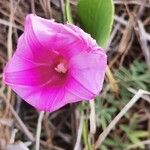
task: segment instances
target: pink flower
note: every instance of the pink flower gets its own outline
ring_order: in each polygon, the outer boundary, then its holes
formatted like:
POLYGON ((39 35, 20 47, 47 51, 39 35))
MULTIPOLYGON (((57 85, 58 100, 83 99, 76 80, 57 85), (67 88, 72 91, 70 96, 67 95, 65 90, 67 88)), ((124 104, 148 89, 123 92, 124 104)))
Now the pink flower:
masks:
POLYGON ((93 99, 97 95, 98 95, 102 88, 105 72, 106 67, 107 59, 105 52, 97 45, 95 40, 93 39, 86 33, 75 25, 68 24, 62 25, 64 24, 57 23, 51 20, 44 19, 35 15, 31 14, 26 17, 25 24, 25 31, 21 36, 18 41, 17 49, 11 60, 8 63, 4 71, 4 82, 10 86, 20 97, 33 106, 39 110, 43 110, 52 112, 58 109, 67 104, 84 100, 89 100, 93 99))

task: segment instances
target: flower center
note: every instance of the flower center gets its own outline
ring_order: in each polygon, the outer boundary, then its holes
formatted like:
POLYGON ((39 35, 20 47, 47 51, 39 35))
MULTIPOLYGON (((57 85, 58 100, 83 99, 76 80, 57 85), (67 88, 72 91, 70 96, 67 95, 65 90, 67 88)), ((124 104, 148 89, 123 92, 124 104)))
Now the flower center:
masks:
POLYGON ((57 71, 58 73, 62 73, 65 74, 66 73, 68 69, 66 63, 64 62, 59 62, 61 63, 57 64, 58 65, 54 68, 56 72, 57 71))

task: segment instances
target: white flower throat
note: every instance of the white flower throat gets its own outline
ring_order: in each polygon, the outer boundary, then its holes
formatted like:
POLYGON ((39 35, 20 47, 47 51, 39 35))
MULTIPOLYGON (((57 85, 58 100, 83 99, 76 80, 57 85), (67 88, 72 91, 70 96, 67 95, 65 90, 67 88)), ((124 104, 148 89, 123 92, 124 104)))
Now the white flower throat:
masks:
POLYGON ((56 72, 57 71, 59 73, 64 73, 64 75, 67 71, 68 70, 66 64, 62 62, 60 63, 54 68, 56 72))

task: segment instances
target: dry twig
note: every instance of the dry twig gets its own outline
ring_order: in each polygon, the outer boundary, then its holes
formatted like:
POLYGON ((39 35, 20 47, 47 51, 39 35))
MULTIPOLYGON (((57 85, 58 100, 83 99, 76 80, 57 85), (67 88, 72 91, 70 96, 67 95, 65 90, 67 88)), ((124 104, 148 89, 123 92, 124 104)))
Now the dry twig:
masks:
POLYGON ((90 132, 92 135, 95 134, 96 130, 96 122, 95 118, 96 120, 95 111, 95 104, 94 100, 92 100, 88 103, 90 103, 90 110, 91 108, 90 117, 90 132))
POLYGON ((44 115, 44 111, 41 111, 39 115, 37 126, 36 137, 36 150, 40 150, 40 142, 41 130, 42 122, 44 115))
POLYGON ((139 41, 142 49, 143 50, 143 54, 144 54, 147 65, 149 69, 150 72, 150 51, 148 45, 148 34, 150 36, 148 33, 147 34, 142 23, 139 19, 137 22, 138 27, 136 28, 137 27, 134 28, 136 33, 139 37, 139 41))
POLYGON ((131 107, 140 99, 143 94, 147 94, 150 95, 150 92, 145 91, 140 89, 129 102, 121 111, 111 122, 105 130, 101 133, 96 142, 94 146, 95 149, 97 149, 105 139, 110 132, 115 126, 118 122, 131 107))
MULTIPOLYGON (((30 131, 28 129, 18 115, 14 109, 9 102, 8 106, 11 111, 11 112, 18 122, 20 126, 28 138, 33 142, 34 140, 34 138, 30 131)), ((5 95, 1 94, 0 96, 1 96, 3 100, 4 98, 5 103, 7 103, 7 99, 6 99, 5 95)))
POLYGON ((81 138, 83 126, 84 119, 83 114, 81 114, 79 127, 78 132, 76 143, 74 147, 74 150, 79 150, 82 148, 80 146, 81 142, 81 138))

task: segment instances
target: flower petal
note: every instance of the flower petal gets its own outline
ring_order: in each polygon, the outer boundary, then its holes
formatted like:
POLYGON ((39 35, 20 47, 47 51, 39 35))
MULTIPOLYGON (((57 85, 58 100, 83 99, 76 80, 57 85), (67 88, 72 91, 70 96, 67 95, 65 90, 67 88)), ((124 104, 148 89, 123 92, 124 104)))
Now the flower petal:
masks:
POLYGON ((53 67, 48 64, 41 64, 35 63, 27 59, 25 59, 15 54, 13 57, 6 66, 3 75, 4 79, 3 77, 5 83, 10 85, 14 85, 33 86, 41 86, 45 84, 48 84, 52 86, 54 85, 56 86, 61 85, 65 82, 65 78, 56 72, 53 67))
POLYGON ((44 86, 39 93, 40 93, 39 98, 38 96, 37 102, 35 107, 39 109, 39 110, 43 110, 47 111, 52 112, 60 108, 61 106, 62 108, 65 104, 63 100, 64 94, 65 92, 63 87, 54 87, 44 86))
POLYGON ((29 18, 28 20, 28 16, 25 22, 25 30, 21 37, 19 38, 16 52, 22 57, 29 58, 27 59, 31 60, 35 62, 42 63, 47 63, 51 64, 56 56, 57 55, 59 55, 53 51, 51 51, 51 50, 44 47, 38 40, 33 30, 33 27, 31 22, 29 18))
POLYGON ((96 47, 97 49, 97 45, 96 40, 91 37, 91 35, 85 32, 80 28, 79 27, 72 24, 67 24, 66 26, 71 29, 76 33, 78 33, 78 37, 79 35, 81 40, 82 39, 85 43, 86 47, 86 51, 88 51, 88 52, 95 49, 96 47))
POLYGON ((71 68, 71 75, 81 84, 87 89, 92 92, 97 96, 100 91, 101 90, 104 79, 105 72, 107 60, 106 55, 102 52, 96 53, 93 52, 89 53, 81 53, 71 58, 70 62, 71 68))
MULTIPOLYGON (((68 82, 65 87, 69 93, 70 93, 74 95, 79 98, 80 101, 82 99, 89 100, 95 97, 96 95, 89 90, 84 86, 77 80, 72 76, 70 74, 68 81, 68 82)), ((70 103, 69 101, 66 103, 70 103)))
POLYGON ((43 18, 30 14, 32 15, 28 15, 26 19, 27 24, 26 27, 28 30, 28 26, 32 26, 33 31, 37 39, 41 45, 47 49, 54 51, 58 51, 61 54, 68 58, 69 58, 79 53, 87 48, 87 45, 83 38, 73 30, 69 26, 58 23, 56 23, 50 20, 44 19, 43 18), (37 25, 38 23, 38 27, 37 25))
POLYGON ((15 85, 11 85, 11 88, 23 99, 28 103, 34 107, 39 110, 42 110, 52 112, 56 110, 65 105, 66 104, 61 101, 63 99, 64 95, 64 90, 63 88, 53 87, 46 86, 37 88, 25 86, 15 85))
POLYGON ((65 105, 70 103, 77 102, 82 100, 84 100, 79 97, 73 94, 68 91, 63 87, 52 87, 46 86, 37 88, 24 86, 16 85, 18 86, 11 85, 11 88, 23 99, 28 103, 34 107, 39 110, 42 110, 51 112, 55 111, 59 109, 65 105))
POLYGON ((13 57, 7 65, 5 69, 4 75, 4 79, 5 83, 10 84, 21 85, 25 85, 34 86, 41 85, 45 83, 50 80, 51 72, 47 70, 49 70, 49 66, 43 65, 39 65, 37 64, 22 58, 16 55, 13 56, 13 57))
POLYGON ((4 81, 22 98, 31 105, 39 110, 43 110, 52 112, 60 108, 69 103, 81 101, 84 99, 89 100, 93 99, 99 92, 101 90, 105 72, 106 66, 106 56, 104 52, 89 35, 79 28, 73 25, 68 24, 66 25, 60 24, 31 14, 26 17, 25 26, 25 30, 19 39, 17 49, 12 59, 8 63, 4 71, 4 81), (60 70, 64 70, 59 65, 63 63, 64 67, 67 70, 61 72, 60 70))

